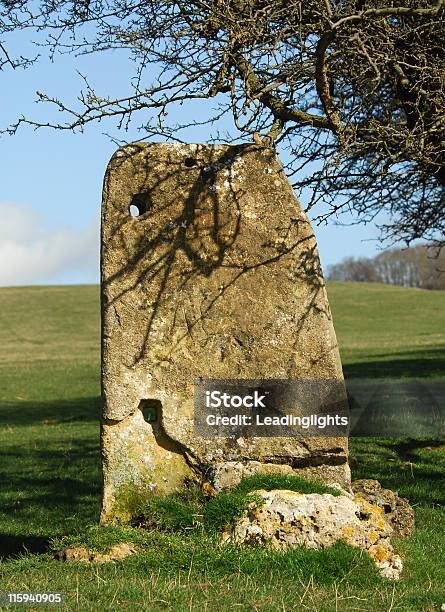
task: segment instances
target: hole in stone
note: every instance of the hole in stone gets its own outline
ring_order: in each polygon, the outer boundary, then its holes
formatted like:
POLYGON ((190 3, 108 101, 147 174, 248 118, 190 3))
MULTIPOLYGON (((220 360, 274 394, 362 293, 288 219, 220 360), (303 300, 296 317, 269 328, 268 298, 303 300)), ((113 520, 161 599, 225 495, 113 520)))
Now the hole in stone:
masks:
POLYGON ((148 194, 141 193, 133 196, 129 208, 129 213, 134 219, 142 215, 148 211, 149 206, 148 201, 149 203, 148 194))
POLYGON ((139 208, 136 206, 132 204, 131 206, 130 204, 129 210, 130 216, 134 217, 138 217, 140 214, 139 208))
POLYGON ((151 423, 159 423, 162 407, 161 401, 154 399, 142 399, 139 404, 139 408, 143 415, 146 422, 151 423))
POLYGON ((185 159, 184 164, 185 166, 190 168, 193 167, 197 165, 197 163, 196 159, 189 157, 185 159))
POLYGON ((169 437, 164 430, 162 424, 162 402, 156 399, 141 399, 138 408, 141 411, 145 421, 151 425, 153 434, 158 445, 169 452, 184 455, 184 450, 181 444, 169 437))

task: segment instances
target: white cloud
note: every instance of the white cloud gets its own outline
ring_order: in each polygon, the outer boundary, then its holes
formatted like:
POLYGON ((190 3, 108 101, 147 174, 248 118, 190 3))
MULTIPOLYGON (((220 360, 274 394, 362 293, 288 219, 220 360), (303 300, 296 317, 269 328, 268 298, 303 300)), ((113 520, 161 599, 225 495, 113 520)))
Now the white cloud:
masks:
POLYGON ((44 217, 36 210, 29 206, 21 206, 14 203, 0 203, 0 286, 11 286, 35 284, 77 282, 97 282, 99 267, 99 223, 96 219, 83 229, 75 230, 63 226, 47 229, 44 217))

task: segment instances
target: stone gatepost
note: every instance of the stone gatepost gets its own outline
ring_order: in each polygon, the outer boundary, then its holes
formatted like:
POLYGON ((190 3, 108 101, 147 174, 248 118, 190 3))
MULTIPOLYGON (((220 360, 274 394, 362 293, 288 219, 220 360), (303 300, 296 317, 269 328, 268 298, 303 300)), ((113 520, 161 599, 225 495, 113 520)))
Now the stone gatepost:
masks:
POLYGON ((102 214, 102 367, 103 415, 101 439, 104 470, 102 523, 128 519, 137 504, 149 494, 166 494, 181 489, 187 481, 208 482, 219 491, 236 483, 245 475, 256 473, 300 474, 348 488, 350 484, 346 437, 222 437, 203 440, 194 431, 194 384, 200 379, 333 380, 344 384, 340 359, 313 232, 272 149, 251 145, 229 146, 135 143, 118 150, 111 160, 105 178, 102 214))

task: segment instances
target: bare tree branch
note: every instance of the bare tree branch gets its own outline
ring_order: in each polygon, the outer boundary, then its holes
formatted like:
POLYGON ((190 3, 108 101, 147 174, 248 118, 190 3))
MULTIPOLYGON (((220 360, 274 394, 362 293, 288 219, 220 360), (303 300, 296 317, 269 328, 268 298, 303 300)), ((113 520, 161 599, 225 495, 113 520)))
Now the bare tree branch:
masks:
POLYGON ((58 3, 36 0, 0 0, 1 69, 30 64, 24 57, 14 58, 8 43, 10 36, 21 30, 36 37, 39 50, 46 50, 51 60, 64 53, 87 55, 122 50, 134 61, 135 73, 129 76, 129 89, 118 96, 97 92, 86 79, 77 101, 70 103, 48 93, 38 93, 38 101, 48 103, 61 113, 62 120, 54 121, 23 117, 2 131, 14 134, 21 125, 82 131, 92 121, 112 120, 123 130, 138 116, 142 116, 141 131, 146 138, 160 137, 179 140, 194 126, 205 125, 215 128, 218 137, 230 141, 243 138, 285 150, 291 159, 286 169, 314 219, 320 223, 348 211, 357 221, 368 222, 384 210, 390 218, 381 229, 390 240, 412 241, 417 238, 444 241, 445 222, 445 0, 401 0, 395 5, 389 0, 201 0, 162 2, 158 0, 62 0, 58 3), (202 116, 186 116, 182 121, 172 120, 170 111, 197 100, 210 100, 202 116), (234 128, 221 137, 218 121, 231 115, 234 128))

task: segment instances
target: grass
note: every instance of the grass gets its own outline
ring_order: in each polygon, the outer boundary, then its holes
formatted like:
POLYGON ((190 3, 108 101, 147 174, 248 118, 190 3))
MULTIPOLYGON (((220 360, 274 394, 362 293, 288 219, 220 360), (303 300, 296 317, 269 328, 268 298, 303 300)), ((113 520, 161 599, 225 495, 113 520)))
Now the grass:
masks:
MULTIPOLYGON (((164 522, 164 530, 123 528, 103 529, 97 527, 101 486, 99 447, 99 308, 97 287, 77 287, 0 289, 0 442, 0 591, 64 591, 68 610, 268 610, 438 610, 445 601, 445 508, 445 444, 439 440, 356 439, 351 442, 354 478, 375 478, 409 498, 416 510, 417 530, 412 538, 394 543, 406 562, 401 581, 396 584, 380 579, 368 558, 361 551, 339 546, 322 551, 297 550, 280 553, 219 545, 212 529, 202 528, 202 507, 200 499, 167 500, 157 507, 154 523, 164 522), (63 563, 52 558, 52 550, 67 542, 104 550, 121 541, 135 542, 141 553, 121 562, 98 565, 63 563)), ((331 283, 328 289, 347 377, 445 377, 445 293, 403 289, 379 285, 331 283)), ((261 488, 259 481, 236 493, 243 499, 250 486, 261 488)), ((214 513, 227 511, 227 505, 214 513)))
POLYGON ((337 334, 339 340, 345 376, 349 378, 375 377, 444 377, 445 371, 445 291, 429 291, 371 283, 330 282, 328 286, 329 297, 337 334))

